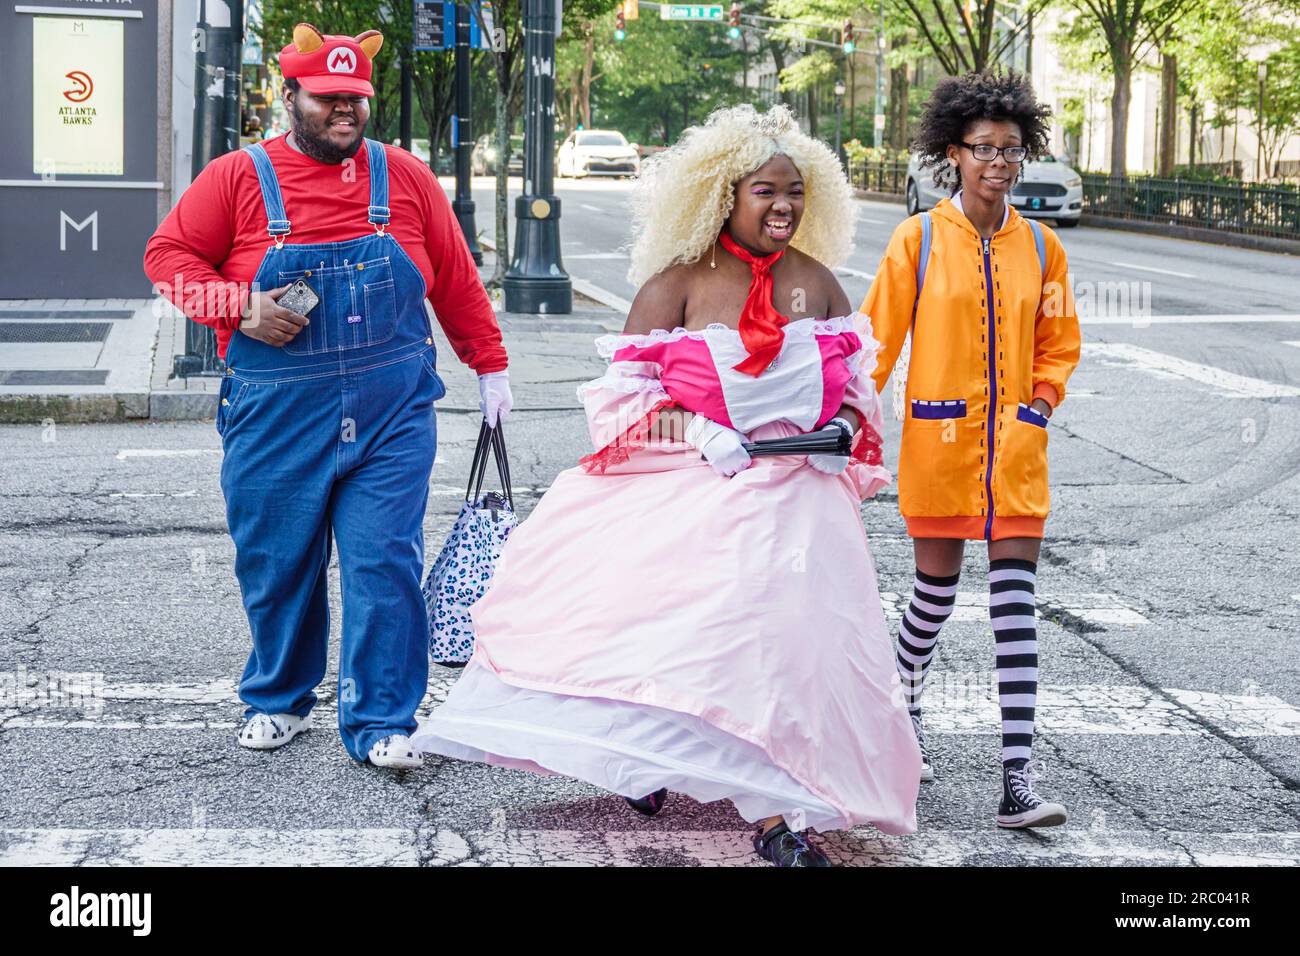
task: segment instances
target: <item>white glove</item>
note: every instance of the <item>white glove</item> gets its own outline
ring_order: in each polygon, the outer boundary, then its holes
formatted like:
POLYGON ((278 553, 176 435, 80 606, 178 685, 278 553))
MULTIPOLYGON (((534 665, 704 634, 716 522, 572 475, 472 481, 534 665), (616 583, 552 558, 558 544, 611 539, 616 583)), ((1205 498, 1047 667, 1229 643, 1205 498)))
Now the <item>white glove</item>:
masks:
POLYGON ((503 421, 512 407, 513 401, 506 370, 496 372, 479 374, 478 379, 481 399, 480 408, 490 427, 495 427, 499 421, 503 421))
MULTIPOLYGON (((808 456, 808 462, 810 466, 821 473, 834 475, 841 474, 847 467, 850 456, 815 454, 808 456)), ((836 417, 829 422, 819 431, 824 432, 829 430, 844 431, 851 437, 853 433, 851 426, 845 419, 836 417)))
POLYGON ((684 439, 699 450, 702 455, 719 475, 730 477, 750 466, 752 458, 743 447, 744 437, 740 432, 722 425, 696 413, 684 432, 684 439))

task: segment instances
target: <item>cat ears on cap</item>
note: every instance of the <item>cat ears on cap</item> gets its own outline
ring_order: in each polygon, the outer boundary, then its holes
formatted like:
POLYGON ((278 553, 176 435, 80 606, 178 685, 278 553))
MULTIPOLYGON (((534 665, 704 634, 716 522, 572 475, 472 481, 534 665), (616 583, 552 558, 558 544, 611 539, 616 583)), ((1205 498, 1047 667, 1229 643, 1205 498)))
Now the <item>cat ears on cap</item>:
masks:
MULTIPOLYGON (((299 54, 309 54, 319 49, 325 43, 325 37, 313 24, 302 22, 294 26, 293 35, 294 47, 299 54)), ((383 45, 383 36, 378 30, 368 30, 353 38, 367 57, 373 60, 383 45)))

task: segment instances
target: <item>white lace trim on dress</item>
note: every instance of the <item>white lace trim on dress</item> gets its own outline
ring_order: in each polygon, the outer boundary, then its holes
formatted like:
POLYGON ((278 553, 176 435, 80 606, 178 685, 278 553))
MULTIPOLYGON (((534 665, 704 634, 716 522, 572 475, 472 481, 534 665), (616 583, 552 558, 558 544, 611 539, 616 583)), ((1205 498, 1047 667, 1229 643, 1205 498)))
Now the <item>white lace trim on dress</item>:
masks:
MULTIPOLYGON (((705 329, 689 330, 680 326, 673 329, 655 329, 646 334, 615 334, 600 336, 595 341, 596 350, 601 357, 610 358, 619 350, 630 346, 645 347, 688 339, 705 340, 711 335, 725 333, 739 337, 739 331, 721 323, 710 323, 705 329)), ((809 318, 792 321, 783 327, 785 334, 805 337, 842 334, 846 332, 857 332, 863 341, 864 349, 880 349, 880 344, 871 335, 871 319, 863 313, 856 312, 848 315, 822 320, 809 318)))

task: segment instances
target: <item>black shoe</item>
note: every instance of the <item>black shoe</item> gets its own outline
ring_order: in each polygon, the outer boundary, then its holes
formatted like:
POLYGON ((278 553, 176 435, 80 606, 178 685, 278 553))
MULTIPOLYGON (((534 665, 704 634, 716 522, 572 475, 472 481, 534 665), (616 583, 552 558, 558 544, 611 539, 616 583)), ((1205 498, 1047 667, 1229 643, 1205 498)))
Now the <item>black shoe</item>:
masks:
POLYGON ((783 820, 766 832, 755 835, 753 841, 755 849, 759 856, 779 867, 831 867, 828 858, 809 843, 803 835, 790 831, 783 820))
POLYGON ((662 788, 640 799, 627 797, 624 798, 631 807, 646 816, 654 816, 662 809, 666 802, 668 792, 667 788, 662 788))
POLYGON ((1003 767, 1003 795, 997 816, 997 826, 1004 828, 1020 828, 1053 826, 1064 824, 1067 820, 1067 810, 1060 804, 1043 801, 1033 790, 1034 772, 1026 765, 1019 767, 1003 767))

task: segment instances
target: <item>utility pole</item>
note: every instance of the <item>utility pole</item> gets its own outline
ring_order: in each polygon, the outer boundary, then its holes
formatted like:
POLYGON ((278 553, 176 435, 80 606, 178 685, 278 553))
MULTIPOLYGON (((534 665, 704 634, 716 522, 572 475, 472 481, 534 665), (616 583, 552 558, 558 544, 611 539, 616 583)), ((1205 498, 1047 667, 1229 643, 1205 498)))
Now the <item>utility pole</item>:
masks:
POLYGON ((455 48, 454 59, 455 107, 452 126, 453 146, 455 161, 455 196, 452 206, 476 266, 483 263, 483 254, 477 242, 477 229, 475 219, 475 207, 471 191, 471 156, 474 142, 471 123, 470 14, 466 4, 458 3, 455 7, 455 48))
POLYGON ((513 261, 503 280, 506 311, 535 314, 569 314, 572 310, 572 284, 562 267, 559 236, 560 200, 553 192, 556 0, 524 0, 525 56, 525 194, 516 198, 516 231, 513 261))
MULTIPOLYGON (((192 149, 192 179, 197 177, 210 161, 221 155, 239 148, 242 123, 240 100, 244 10, 243 0, 229 0, 219 3, 212 0, 201 0, 196 24, 198 48, 195 52, 194 117, 192 149), (210 19, 215 13, 221 26, 214 26, 210 19)), ((219 373, 214 331, 189 319, 186 325, 186 354, 174 357, 173 375, 182 376, 219 373)))

